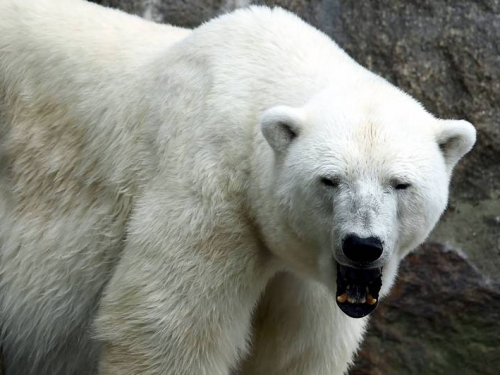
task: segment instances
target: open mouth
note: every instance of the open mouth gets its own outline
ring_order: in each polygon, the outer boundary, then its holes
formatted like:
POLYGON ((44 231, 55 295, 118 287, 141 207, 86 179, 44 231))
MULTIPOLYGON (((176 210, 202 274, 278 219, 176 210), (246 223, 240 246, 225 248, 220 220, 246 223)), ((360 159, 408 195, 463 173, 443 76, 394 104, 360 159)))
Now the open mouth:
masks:
POLYGON ((341 265, 337 263, 337 285, 336 300, 339 307, 347 316, 354 318, 362 318, 374 311, 378 304, 379 293, 382 285, 382 268, 362 269, 353 268, 341 265))

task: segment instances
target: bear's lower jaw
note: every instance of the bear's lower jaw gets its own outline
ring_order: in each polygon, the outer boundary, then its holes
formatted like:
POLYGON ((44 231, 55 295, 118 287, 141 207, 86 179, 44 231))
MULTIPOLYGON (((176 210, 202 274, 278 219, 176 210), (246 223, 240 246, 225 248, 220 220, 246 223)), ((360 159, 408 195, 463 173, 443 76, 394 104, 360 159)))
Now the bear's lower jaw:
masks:
POLYGON ((360 269, 345 266, 337 263, 337 285, 336 298, 337 304, 341 310, 343 312, 350 317, 355 318, 361 318, 366 316, 375 310, 378 304, 379 293, 382 285, 382 268, 360 269))

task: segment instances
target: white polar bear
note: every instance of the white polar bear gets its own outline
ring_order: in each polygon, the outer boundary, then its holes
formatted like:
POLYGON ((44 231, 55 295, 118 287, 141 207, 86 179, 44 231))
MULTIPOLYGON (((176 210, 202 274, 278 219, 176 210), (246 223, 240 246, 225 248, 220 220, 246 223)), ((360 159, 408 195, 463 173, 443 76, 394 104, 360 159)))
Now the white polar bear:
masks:
POLYGON ((239 374, 333 375, 345 373, 362 338, 366 317, 392 285, 400 259, 425 239, 446 206, 452 168, 475 143, 475 129, 465 121, 435 119, 413 99, 357 64, 326 36, 284 10, 254 7, 217 18, 192 31, 154 24, 79 0, 2 0, 0 8, 0 327, 6 375, 121 374, 218 375, 239 374))

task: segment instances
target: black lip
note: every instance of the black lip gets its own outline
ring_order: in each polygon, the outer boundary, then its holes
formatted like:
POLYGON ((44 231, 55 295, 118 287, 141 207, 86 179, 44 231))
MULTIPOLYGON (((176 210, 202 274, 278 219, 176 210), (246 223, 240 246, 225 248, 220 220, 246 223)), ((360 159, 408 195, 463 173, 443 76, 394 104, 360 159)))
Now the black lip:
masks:
POLYGON ((378 305, 379 294, 382 284, 382 268, 360 269, 337 264, 337 290, 336 295, 337 297, 345 293, 349 284, 351 291, 366 293, 367 288, 372 297, 377 299, 376 303, 372 305, 365 303, 351 303, 347 302, 341 303, 337 300, 337 304, 341 310, 350 317, 355 318, 361 318, 366 316, 375 310, 378 305))

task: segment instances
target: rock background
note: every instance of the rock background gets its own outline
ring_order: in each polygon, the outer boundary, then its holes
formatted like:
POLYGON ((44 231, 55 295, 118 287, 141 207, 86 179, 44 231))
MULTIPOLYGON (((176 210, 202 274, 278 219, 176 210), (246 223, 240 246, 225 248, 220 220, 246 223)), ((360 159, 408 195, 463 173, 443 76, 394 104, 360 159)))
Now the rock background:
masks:
POLYGON ((467 119, 477 126, 478 145, 457 168, 452 186, 450 206, 441 223, 430 238, 430 242, 404 262, 394 291, 373 316, 369 333, 351 375, 406 374, 496 374, 500 372, 500 0, 384 0, 370 1, 348 0, 278 0, 274 1, 224 0, 101 0, 96 2, 128 11, 155 21, 190 27, 194 27, 220 13, 253 3, 282 6, 291 10, 332 37, 360 63, 413 95, 433 113, 441 117, 467 119))

